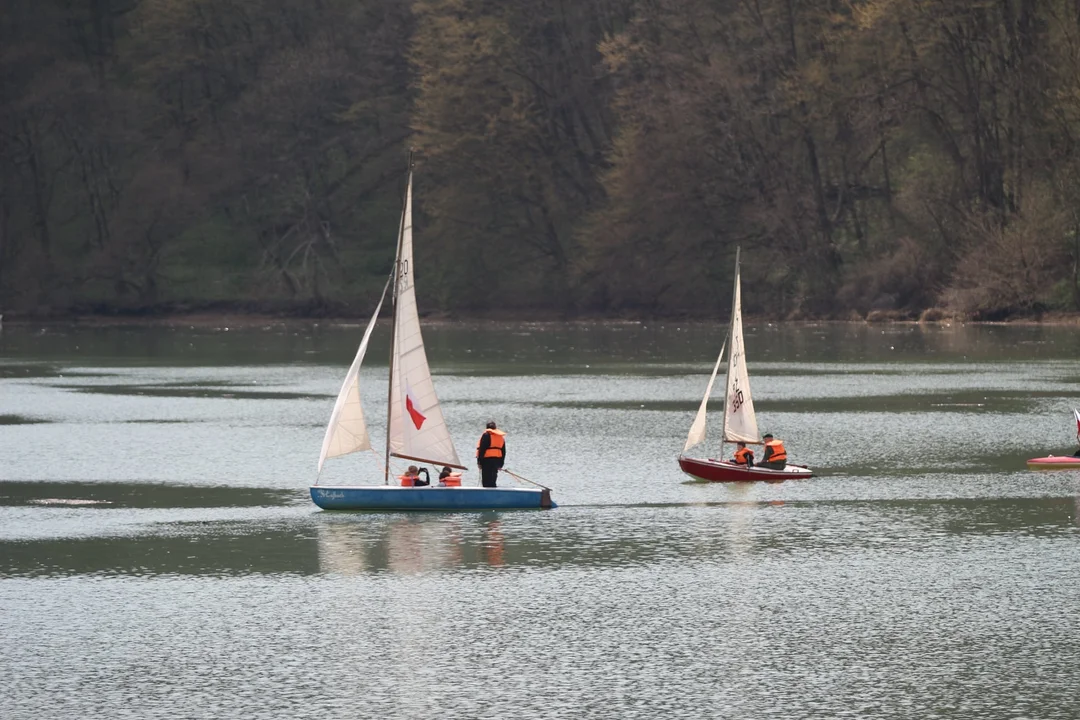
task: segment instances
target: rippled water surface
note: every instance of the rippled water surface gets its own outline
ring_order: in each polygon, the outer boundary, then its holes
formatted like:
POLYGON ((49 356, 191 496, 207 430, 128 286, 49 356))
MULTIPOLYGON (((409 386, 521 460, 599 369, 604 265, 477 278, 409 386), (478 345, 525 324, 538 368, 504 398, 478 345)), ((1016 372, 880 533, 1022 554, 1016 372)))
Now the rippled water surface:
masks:
MULTIPOLYGON (((784 439, 792 460, 813 466, 816 478, 776 485, 712 485, 688 482, 674 464, 726 328, 708 325, 432 325, 424 329, 437 386, 459 453, 467 458, 489 417, 508 431, 508 468, 555 489, 556 511, 428 513, 322 513, 307 499, 325 423, 362 327, 306 323, 235 328, 4 326, 0 338, 0 718, 579 718, 729 717, 734 718, 1080 718, 1080 472, 1030 473, 1025 458, 1076 449, 1071 409, 1080 406, 1080 332, 1069 327, 753 325, 746 340, 759 425, 784 439)), ((377 447, 385 415, 386 336, 379 330, 361 384, 377 447)), ((326 481, 381 480, 380 458, 364 454, 328 462, 326 481)))

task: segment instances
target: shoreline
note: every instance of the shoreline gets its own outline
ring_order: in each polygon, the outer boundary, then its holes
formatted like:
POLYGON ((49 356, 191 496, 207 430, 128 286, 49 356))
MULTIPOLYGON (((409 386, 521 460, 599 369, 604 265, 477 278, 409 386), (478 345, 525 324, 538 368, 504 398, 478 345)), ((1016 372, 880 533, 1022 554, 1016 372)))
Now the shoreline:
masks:
MULTIPOLYGON (((57 325, 80 325, 102 327, 146 326, 159 327, 254 327, 271 325, 363 325, 369 320, 368 316, 344 314, 310 314, 238 309, 217 310, 114 313, 57 313, 53 314, 9 313, 0 314, 0 326, 57 325)), ((757 315, 745 315, 745 322, 802 325, 835 324, 902 325, 1071 326, 1080 326, 1080 312, 1072 313, 1055 312, 1036 315, 1021 315, 992 320, 970 319, 934 313, 932 319, 871 312, 867 317, 831 318, 781 318, 757 315)), ((727 319, 668 316, 625 317, 581 314, 570 317, 560 317, 554 313, 525 313, 513 316, 499 314, 471 315, 434 313, 420 316, 425 325, 466 325, 470 324, 550 326, 559 325, 619 325, 630 326, 663 323, 706 325, 724 324, 727 319)))

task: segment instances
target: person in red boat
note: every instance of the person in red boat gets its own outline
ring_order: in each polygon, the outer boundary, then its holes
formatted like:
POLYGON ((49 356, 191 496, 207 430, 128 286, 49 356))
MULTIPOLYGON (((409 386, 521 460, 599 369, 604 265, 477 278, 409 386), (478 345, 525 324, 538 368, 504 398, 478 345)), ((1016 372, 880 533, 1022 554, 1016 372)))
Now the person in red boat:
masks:
POLYGON ((770 469, 781 470, 785 469, 787 462, 786 451, 781 441, 775 439, 771 433, 767 433, 763 435, 764 451, 762 461, 758 465, 758 467, 770 469))
POLYGON ((748 467, 753 467, 754 463, 754 452, 746 447, 746 443, 740 441, 737 445, 737 449, 734 455, 734 462, 739 465, 744 465, 748 467))

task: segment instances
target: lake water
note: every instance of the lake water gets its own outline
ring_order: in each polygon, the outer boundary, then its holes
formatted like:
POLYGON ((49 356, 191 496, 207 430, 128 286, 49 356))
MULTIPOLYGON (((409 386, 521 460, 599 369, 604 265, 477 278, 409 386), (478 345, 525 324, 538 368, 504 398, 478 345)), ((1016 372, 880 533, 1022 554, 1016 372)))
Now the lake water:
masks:
MULTIPOLYGON (((308 499, 326 419, 363 327, 299 322, 239 328, 4 326, 0 338, 0 718, 657 718, 1080 718, 1080 472, 1028 473, 1025 458, 1076 449, 1071 408, 1080 406, 1080 329, 1059 327, 804 325, 749 325, 746 343, 759 426, 785 440, 791 460, 812 465, 817 477, 775 485, 713 485, 688 482, 675 463, 726 328, 683 324, 435 325, 424 329, 435 380, 460 455, 469 457, 487 418, 508 431, 508 468, 555 489, 555 511, 400 514, 326 513, 308 499)), ((361 379, 377 447, 385 415, 386 336, 380 328, 361 379)), ((380 459, 366 454, 328 461, 325 481, 381 480, 380 459)))

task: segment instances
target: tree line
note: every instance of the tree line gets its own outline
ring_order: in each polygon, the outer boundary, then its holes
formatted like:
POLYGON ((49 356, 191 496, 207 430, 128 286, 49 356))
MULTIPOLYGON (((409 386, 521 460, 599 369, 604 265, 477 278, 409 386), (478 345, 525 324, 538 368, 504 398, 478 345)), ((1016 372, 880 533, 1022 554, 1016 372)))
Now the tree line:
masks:
POLYGON ((416 150, 417 251, 423 310, 462 314, 724 317, 729 307, 734 247, 741 246, 746 311, 780 317, 913 317, 932 307, 976 319, 1080 308, 1080 5, 1062 0, 573 0, 89 0, 8 0, 0 27, 0 309, 31 312, 137 312, 221 306, 364 314, 369 309, 393 263, 407 150, 416 150))

